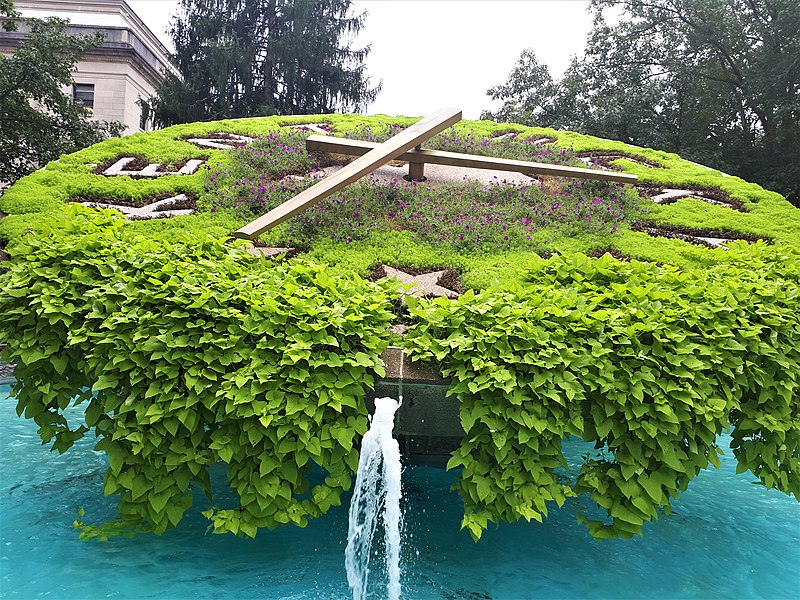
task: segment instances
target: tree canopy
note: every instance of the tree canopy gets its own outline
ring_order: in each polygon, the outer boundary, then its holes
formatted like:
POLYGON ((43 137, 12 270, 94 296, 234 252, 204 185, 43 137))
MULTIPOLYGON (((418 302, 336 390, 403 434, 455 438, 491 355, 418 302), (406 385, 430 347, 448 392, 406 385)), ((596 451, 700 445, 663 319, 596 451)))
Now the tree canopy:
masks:
POLYGON ((563 78, 553 85, 549 73, 527 49, 505 84, 488 90, 492 98, 504 102, 497 112, 484 112, 485 117, 531 124, 568 128, 595 135, 677 152, 685 157, 759 183, 786 195, 795 204, 800 206, 800 5, 793 0, 592 0, 596 18, 583 57, 574 58, 563 78), (615 6, 622 13, 616 25, 604 21, 604 10, 615 6))
POLYGON ((352 49, 352 39, 362 28, 365 15, 348 16, 351 0, 181 0, 180 12, 173 20, 170 31, 175 48, 175 61, 183 78, 169 74, 155 96, 144 103, 158 124, 165 125, 202 120, 275 114, 303 114, 361 110, 377 96, 380 86, 372 87, 363 65, 370 48, 352 49))
POLYGON ((44 19, 20 18, 4 0, 0 0, 0 15, 5 31, 15 31, 19 25, 30 31, 12 56, 0 56, 0 181, 12 182, 65 153, 73 152, 98 142, 110 135, 119 135, 124 125, 90 120, 90 113, 61 90, 72 83, 72 74, 76 61, 89 49, 99 46, 103 39, 101 34, 94 36, 73 36, 66 33, 68 21, 54 18, 44 19))
POLYGON ((558 89, 546 65, 539 63, 532 49, 525 49, 516 63, 505 84, 492 87, 486 93, 496 100, 502 100, 503 104, 497 112, 493 113, 484 112, 483 117, 498 121, 511 121, 524 122, 529 125, 548 125, 541 122, 543 118, 549 118, 551 113, 550 106, 552 98, 557 94, 558 89))
POLYGON ((13 10, 13 4, 12 0, 0 0, 0 21, 2 21, 2 29, 6 31, 15 31, 17 20, 20 14, 13 10))

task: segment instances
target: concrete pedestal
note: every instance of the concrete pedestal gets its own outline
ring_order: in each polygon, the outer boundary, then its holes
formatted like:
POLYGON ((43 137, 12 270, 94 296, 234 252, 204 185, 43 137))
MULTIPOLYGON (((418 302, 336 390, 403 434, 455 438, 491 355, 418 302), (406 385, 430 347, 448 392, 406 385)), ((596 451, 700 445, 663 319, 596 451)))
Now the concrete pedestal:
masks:
POLYGON ((367 402, 370 415, 374 410, 372 399, 387 396, 397 399, 402 393, 403 403, 396 413, 394 432, 404 459, 404 464, 421 464, 443 467, 449 459, 451 452, 459 446, 464 433, 460 424, 458 403, 455 397, 445 395, 450 383, 434 370, 412 365, 399 347, 391 347, 382 355, 386 368, 386 377, 378 382, 375 390, 367 402))

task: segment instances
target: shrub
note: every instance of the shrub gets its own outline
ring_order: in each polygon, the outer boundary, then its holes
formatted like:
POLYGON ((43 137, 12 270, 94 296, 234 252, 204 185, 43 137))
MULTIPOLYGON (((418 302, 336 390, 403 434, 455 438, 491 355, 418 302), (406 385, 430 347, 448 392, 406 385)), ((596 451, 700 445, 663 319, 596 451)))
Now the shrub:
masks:
MULTIPOLYGON (((395 292, 390 288, 353 277, 334 277, 306 261, 268 262, 204 236, 186 236, 185 243, 154 242, 127 228, 118 216, 74 206, 16 244, 10 270, 0 276, 0 334, 9 342, 3 357, 18 363, 15 393, 20 414, 37 422, 42 440, 62 452, 91 430, 110 460, 104 490, 119 494, 122 520, 160 532, 176 525, 190 505, 192 486, 210 494, 208 467, 221 460, 227 467, 229 485, 238 495, 238 506, 213 506, 205 512, 215 531, 255 536, 258 528, 288 523, 302 524, 339 503, 357 465, 356 445, 367 426, 364 396, 384 370, 378 355, 388 344, 395 292), (69 423, 62 412, 69 404, 85 404, 85 422, 69 423), (314 465, 324 471, 324 481, 312 486, 309 473, 314 465)), ((414 323, 404 344, 415 359, 438 361, 460 403, 461 423, 467 435, 448 465, 464 467, 458 491, 465 504, 464 526, 477 539, 490 521, 544 518, 550 504, 584 491, 609 514, 608 522, 582 517, 593 537, 632 536, 669 505, 701 470, 717 462, 716 437, 724 427, 734 426, 732 448, 742 470, 751 470, 765 486, 800 496, 800 320, 800 251, 733 243, 728 262, 702 271, 578 255, 540 260, 527 269, 524 284, 465 294, 455 300, 406 300, 414 323), (601 454, 587 459, 574 480, 566 480, 556 471, 565 465, 560 445, 566 435, 594 442, 601 454)))
POLYGON ((640 532, 645 522, 656 518, 702 469, 718 464, 717 436, 725 427, 734 426, 732 447, 741 471, 750 470, 766 487, 800 495, 800 252, 777 251, 760 244, 751 249, 739 243, 733 262, 704 271, 678 269, 636 262, 620 263, 607 255, 595 261, 580 255, 552 258, 529 270, 526 285, 503 291, 468 292, 456 300, 407 300, 414 321, 405 344, 415 359, 440 361, 443 375, 453 378, 449 392, 459 399, 461 423, 467 435, 447 466, 464 468, 457 490, 466 505, 463 526, 477 539, 489 522, 542 519, 552 501, 561 506, 566 497, 585 491, 610 517, 608 523, 581 516, 593 537, 629 536, 640 532), (560 449, 563 436, 580 436, 605 452, 585 462, 575 480, 567 483, 557 476, 557 467, 567 467, 560 449))
POLYGON ((210 496, 208 466, 222 460, 227 465, 228 483, 238 497, 238 506, 213 506, 205 512, 215 531, 255 536, 258 528, 293 522, 301 526, 339 503, 359 462, 355 442, 367 429, 366 392, 384 371, 379 356, 388 343, 393 295, 389 287, 354 278, 329 277, 324 269, 302 261, 272 263, 204 236, 189 237, 182 244, 157 243, 129 231, 113 213, 89 211, 72 206, 62 218, 53 218, 42 235, 30 235, 17 245, 10 270, 0 276, 0 337, 9 343, 3 357, 17 364, 14 390, 19 414, 37 422, 42 441, 63 452, 90 430, 99 438, 96 447, 109 457, 105 494, 120 493, 119 516, 133 524, 143 524, 160 533, 176 525, 192 502, 191 488, 198 487, 210 496), (61 412, 70 404, 85 404, 85 423, 69 423, 61 412), (324 480, 312 487, 308 475, 314 465, 324 471, 324 480))

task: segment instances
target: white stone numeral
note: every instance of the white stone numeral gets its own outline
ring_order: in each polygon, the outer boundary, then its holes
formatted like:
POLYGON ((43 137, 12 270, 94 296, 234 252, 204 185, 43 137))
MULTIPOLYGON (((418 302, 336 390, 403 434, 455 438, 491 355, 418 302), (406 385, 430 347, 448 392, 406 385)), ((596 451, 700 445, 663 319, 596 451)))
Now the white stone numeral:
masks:
POLYGON ((125 168, 129 163, 137 159, 134 157, 122 157, 102 173, 107 176, 122 176, 157 177, 169 175, 188 175, 193 174, 204 161, 200 159, 190 159, 179 171, 157 171, 162 163, 151 163, 139 171, 127 170, 125 168))
POLYGON ((236 134, 228 134, 224 137, 216 137, 212 136, 205 138, 190 138, 185 141, 201 147, 205 147, 215 149, 231 149, 236 147, 241 144, 246 144, 252 142, 254 138, 236 134), (238 142, 238 144, 230 143, 232 142, 238 142))
POLYGON ((120 205, 109 203, 87 202, 82 202, 83 205, 91 208, 114 209, 124 214, 129 219, 143 219, 162 218, 183 215, 187 215, 193 213, 194 209, 182 209, 162 210, 159 208, 178 201, 182 201, 187 199, 186 194, 179 194, 174 196, 157 201, 142 207, 135 207, 120 205))

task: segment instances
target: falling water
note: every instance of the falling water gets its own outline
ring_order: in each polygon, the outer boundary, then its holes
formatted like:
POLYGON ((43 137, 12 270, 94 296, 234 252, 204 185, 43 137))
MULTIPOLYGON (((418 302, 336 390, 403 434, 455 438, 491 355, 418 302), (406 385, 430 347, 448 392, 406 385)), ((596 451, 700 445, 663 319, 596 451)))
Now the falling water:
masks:
POLYGON ((379 509, 383 507, 382 517, 385 529, 384 535, 387 571, 388 575, 387 596, 389 600, 398 600, 401 592, 399 559, 400 553, 400 525, 401 469, 399 445, 392 435, 395 412, 402 402, 402 396, 400 402, 388 397, 375 399, 375 410, 368 432, 363 436, 355 487, 349 511, 349 528, 345 559, 348 582, 353 592, 353 600, 361 600, 366 597, 371 546, 378 519, 379 509))

